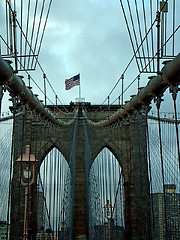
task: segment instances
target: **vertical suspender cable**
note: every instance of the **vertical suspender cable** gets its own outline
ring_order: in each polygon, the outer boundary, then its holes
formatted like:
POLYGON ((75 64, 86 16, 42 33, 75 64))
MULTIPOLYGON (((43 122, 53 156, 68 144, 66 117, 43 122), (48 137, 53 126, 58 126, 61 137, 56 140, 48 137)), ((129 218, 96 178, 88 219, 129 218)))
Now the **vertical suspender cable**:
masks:
POLYGON ((9 32, 10 36, 9 39, 10 37, 10 52, 11 50, 10 54, 13 54, 13 45, 12 41, 13 43, 12 36, 12 19, 11 4, 11 0, 9 0, 9 3, 7 0, 7 2, 9 6, 9 28, 10 34, 9 32))
MULTIPOLYGON (((97 158, 97 181, 99 196, 99 198, 98 202, 99 200, 98 205, 100 203, 101 199, 101 186, 103 185, 100 185, 100 176, 99 169, 100 171, 99 166, 99 162, 97 158)), ((98 224, 101 225, 101 217, 100 219, 101 214, 100 213, 102 212, 99 211, 98 220, 98 224)), ((101 205, 99 205, 99 210, 101 209, 101 205)))
POLYGON ((55 161, 56 163, 55 158, 55 149, 53 149, 51 150, 53 155, 52 160, 52 176, 51 174, 52 180, 52 191, 51 198, 52 204, 51 202, 52 208, 52 231, 54 231, 55 217, 55 173, 56 175, 55 168, 55 161))
POLYGON ((107 166, 107 160, 108 162, 107 157, 107 150, 105 147, 103 154, 103 160, 105 164, 104 173, 105 183, 105 187, 106 201, 105 201, 106 203, 108 199, 109 201, 109 195, 108 186, 107 173, 108 173, 107 166))
POLYGON ((162 8, 161 19, 161 27, 160 25, 161 29, 161 57, 163 57, 164 53, 163 45, 164 43, 164 32, 165 28, 164 24, 165 20, 164 10, 162 8))
MULTIPOLYGON (((165 38, 164 42, 165 42, 166 44, 167 39, 167 15, 165 12, 165 21, 164 25, 165 23, 164 36, 164 40, 165 38)), ((166 45, 165 43, 165 47, 164 45, 165 51, 164 55, 166 56, 167 54, 167 43, 166 45)), ((173 54, 172 56, 174 56, 173 54)), ((175 30, 175 29, 174 28, 174 30, 175 30)), ((174 34, 173 35, 174 37, 174 34)), ((163 46, 162 47, 163 49, 163 46)))
MULTIPOLYGON (((26 224, 24 224, 25 226, 24 231, 25 229, 25 236, 27 236, 28 238, 29 232, 29 226, 28 228, 30 218, 31 204, 30 206, 31 196, 32 193, 29 191, 31 191, 30 180, 30 174, 29 176, 30 171, 28 171, 28 186, 23 188, 25 188, 25 194, 26 195, 27 193, 27 197, 25 196, 26 197, 24 198, 27 199, 27 203, 26 204, 26 200, 25 200, 25 208, 27 205, 27 211, 25 217, 24 215, 24 220, 26 224)), ((31 158, 30 160, 31 148, 32 132, 32 122, 30 119, 30 132, 29 139, 30 137, 29 141, 30 140, 29 144, 30 146, 28 160, 28 169, 32 168, 31 167, 31 158)), ((30 236, 31 238, 33 237, 31 236, 30 236)))
POLYGON ((45 103, 45 107, 47 105, 47 101, 46 88, 46 74, 43 74, 44 82, 44 91, 45 103))
MULTIPOLYGON (((174 34, 175 28, 175 0, 173 0, 173 17, 172 15, 173 19, 173 23, 172 25, 173 29, 173 32, 174 34)), ((173 37, 172 35, 173 41, 172 39, 173 43, 171 44, 173 44, 172 49, 172 56, 176 55, 175 54, 175 36, 173 33, 173 37)))
POLYGON ((177 119, 177 109, 176 104, 177 94, 180 89, 179 90, 178 86, 170 86, 170 92, 172 93, 172 97, 174 106, 175 120, 176 137, 177 146, 177 150, 179 163, 179 172, 180 170, 180 153, 179 138, 178 124, 177 119))
MULTIPOLYGON (((99 169, 99 176, 100 174, 99 182, 101 193, 100 191, 101 200, 100 204, 101 203, 100 207, 101 205, 101 225, 105 224, 104 223, 104 211, 103 213, 104 199, 103 195, 104 189, 104 182, 102 176, 103 176, 102 173, 102 160, 98 154, 99 169)), ((102 239, 104 237, 104 233, 102 231, 101 235, 102 239)))
POLYGON ((48 189, 49 187, 48 191, 49 203, 49 211, 50 219, 52 217, 51 210, 51 194, 52 190, 51 192, 52 186, 51 187, 52 182, 51 179, 52 181, 52 150, 50 153, 49 165, 48 170, 48 176, 49 174, 48 179, 48 189))
POLYGON ((11 151, 10 166, 9 182, 9 190, 8 201, 7 216, 7 225, 6 236, 6 240, 8 240, 9 225, 10 211, 11 196, 11 192, 12 178, 12 172, 13 162, 14 146, 14 139, 15 141, 14 137, 15 138, 14 134, 15 126, 14 121, 15 123, 15 112, 13 112, 13 125, 12 138, 11 151))
MULTIPOLYGON (((105 181, 104 176, 105 178, 104 167, 103 156, 103 152, 101 152, 99 156, 100 157, 101 169, 101 175, 102 187, 103 185, 102 190, 102 210, 105 204, 106 204, 105 195, 105 190, 106 192, 105 185, 105 181)), ((103 214, 103 225, 105 221, 104 211, 103 214)))
MULTIPOLYGON (((53 188, 54 183, 53 185, 54 181, 53 183, 54 173, 54 152, 55 151, 51 150, 50 165, 51 165, 50 172, 50 176, 51 174, 50 179, 51 179, 50 184, 50 214, 52 221, 51 219, 52 233, 52 239, 54 239, 54 235, 53 231, 54 227, 54 217, 53 213, 54 215, 53 208, 53 194, 54 186, 53 188)), ((51 129, 52 131, 52 127, 51 125, 51 129)))
MULTIPOLYGON (((60 184, 59 175, 59 155, 60 153, 58 149, 57 154, 57 181, 56 192, 57 190, 56 195, 56 223, 55 230, 57 234, 59 232, 58 228, 59 222, 59 197, 60 199, 59 194, 59 182, 60 184)), ((56 239, 58 240, 58 238, 56 235, 56 239)))
MULTIPOLYGON (((55 220, 54 231, 57 233, 57 229, 58 213, 58 194, 57 196, 58 192, 58 183, 59 185, 58 180, 59 176, 58 175, 58 151, 56 148, 55 160, 56 158, 55 165, 56 170, 55 177, 56 175, 55 184, 55 192, 54 196, 55 200, 54 199, 55 203, 55 220)), ((57 240, 57 234, 56 235, 56 240, 57 240)))
POLYGON ((17 63, 17 43, 16 28, 16 10, 15 1, 14 3, 14 11, 12 12, 13 18, 13 30, 14 44, 14 51, 15 65, 15 70, 17 73, 18 68, 17 63))
POLYGON ((157 73, 159 73, 160 69, 160 11, 158 11, 156 15, 156 19, 157 23, 156 28, 157 26, 157 73))
MULTIPOLYGON (((112 185, 111 187, 112 181, 111 166, 112 162, 109 161, 111 161, 110 156, 110 151, 108 151, 107 154, 107 159, 108 157, 107 161, 108 165, 107 163, 108 169, 110 171, 106 172, 109 173, 107 175, 107 179, 109 179, 109 185, 108 189, 109 191, 109 195, 110 205, 112 205, 112 185)), ((112 207, 111 209, 111 217, 112 215, 112 207)))
POLYGON ((60 229, 60 212, 61 210, 60 205, 61 197, 60 193, 61 179, 61 173, 60 175, 61 171, 61 156, 59 151, 58 153, 58 179, 59 177, 58 184, 58 189, 57 193, 58 197, 58 217, 57 230, 59 233, 60 229))
MULTIPOLYGON (((48 211, 48 207, 46 201, 46 197, 45 199, 45 208, 48 220, 48 224, 50 229, 51 227, 50 216, 50 212, 48 211)), ((41 186, 43 192, 43 196, 45 196, 43 185, 42 180, 40 175, 39 174, 39 178, 41 186)))
POLYGON ((64 236, 64 229, 63 214, 63 196, 64 192, 63 177, 63 161, 61 156, 61 167, 60 171, 61 169, 60 173, 61 171, 60 177, 61 175, 61 179, 60 192, 61 199, 60 203, 61 213, 60 221, 61 227, 61 231, 63 231, 63 238, 64 236))
MULTIPOLYGON (((101 182, 100 167, 100 162, 98 158, 97 159, 97 179, 99 194, 99 201, 100 205, 99 206, 100 210, 102 210, 101 205, 102 201, 101 197, 102 189, 102 184, 100 184, 101 182)), ((102 220, 101 211, 99 213, 99 225, 103 224, 102 223, 102 220)))
POLYGON ((53 203, 53 212, 54 218, 53 216, 54 221, 53 228, 55 232, 56 229, 56 221, 57 217, 55 216, 57 216, 57 212, 56 201, 57 203, 56 199, 57 187, 56 189, 57 183, 57 149, 54 149, 54 191, 53 189, 54 193, 53 200, 54 200, 53 203))
MULTIPOLYGON (((28 38, 29 24, 29 20, 30 16, 29 18, 30 12, 30 5, 31 1, 29 0, 28 3, 28 11, 27 15, 26 28, 26 35, 25 35, 27 40, 27 37, 28 38)), ((25 50, 24 54, 26 55, 27 45, 27 41, 26 39, 25 43, 25 47, 24 52, 25 50)), ((24 59, 24 67, 25 69, 26 60, 26 56, 24 59)))
POLYGON ((60 169, 60 197, 61 195, 60 202, 60 210, 61 208, 60 215, 60 221, 61 231, 63 231, 63 226, 62 223, 63 225, 62 218, 63 220, 62 215, 63 215, 62 210, 62 204, 63 192, 62 188, 63 190, 63 172, 62 159, 62 155, 61 158, 61 160, 60 164, 61 162, 60 169))
MULTIPOLYGON (((47 190, 47 164, 48 160, 47 162, 47 157, 46 157, 41 164, 43 164, 43 170, 42 168, 43 176, 42 185, 40 189, 42 192, 43 202, 43 206, 42 208, 46 210, 47 209, 46 206, 46 198, 47 194, 46 196, 47 190)), ((45 122, 41 120, 40 123, 40 130, 39 127, 39 120, 37 117, 36 122, 36 126, 38 126, 39 133, 40 139, 39 138, 40 144, 38 147, 37 152, 38 150, 43 148, 42 144, 43 144, 42 138, 43 134, 46 139, 46 135, 47 127, 43 128, 43 127, 45 123, 45 122), (44 128, 44 132, 42 132, 43 130, 44 128)), ((42 216, 43 232, 45 231, 46 217, 46 211, 42 216)), ((40 177, 40 169, 39 172, 39 184, 41 184, 40 177)))
MULTIPOLYGON (((23 34, 21 30, 20 41, 20 70, 22 70, 22 40, 23 34)), ((21 0, 21 10, 20 8, 21 13, 20 20, 20 25, 22 29, 23 21, 23 0, 21 0)))
POLYGON ((121 95, 121 104, 123 107, 123 101, 124 101, 123 97, 124 91, 124 85, 123 87, 124 83, 124 74, 122 74, 121 77, 122 84, 121 95))
MULTIPOLYGON (((151 29, 151 42, 152 54, 152 58, 154 55, 154 42, 153 29, 151 29)), ((152 0, 150 0, 150 12, 151 26, 153 25, 153 22, 152 9, 153 11, 152 6, 152 0)), ((155 72, 155 68, 154 59, 153 57, 153 72, 155 72)))
MULTIPOLYGON (((21 142, 21 146, 20 149, 21 147, 20 155, 21 153, 20 166, 20 176, 19 185, 18 196, 19 194, 18 203, 18 224, 20 224, 20 211, 21 205, 20 207, 21 194, 22 188, 21 183, 22 177, 23 165, 22 167, 23 154, 24 140, 25 128, 24 130, 25 126, 25 114, 27 113, 23 113, 22 126, 20 137, 22 139, 17 139, 23 142, 21 142)), ((17 229, 17 234, 18 232, 17 236, 20 236, 19 229, 17 229)))
POLYGON ((118 168, 119 172, 118 170, 119 180, 117 190, 118 192, 119 190, 120 205, 121 205, 120 212, 120 218, 121 226, 125 225, 124 224, 123 217, 123 209, 124 211, 123 206, 124 208, 123 204, 124 206, 123 201, 124 199, 122 186, 123 184, 122 179, 123 179, 122 175, 122 171, 119 165, 118 168))
POLYGON ((159 9, 159 0, 155 1, 157 2, 156 6, 157 4, 157 10, 156 11, 160 10, 159 9))
POLYGON ((162 100, 161 97, 157 97, 156 100, 156 104, 158 116, 158 123, 159 139, 159 144, 160 152, 161 166, 162 180, 163 188, 163 192, 164 208, 165 224, 165 238, 169 237, 167 235, 167 220, 166 211, 167 213, 166 208, 166 203, 165 188, 164 171, 163 157, 162 144, 161 132, 160 115, 160 105, 162 100))
POLYGON ((65 190, 64 192, 65 187, 64 180, 64 162, 62 158, 61 167, 61 178, 62 182, 61 187, 62 194, 61 203, 61 211, 62 215, 61 213, 61 218, 63 233, 63 238, 65 238, 65 230, 64 232, 65 228, 64 213, 64 198, 65 190))
POLYGON ((9 22, 8 15, 8 5, 7 0, 6 1, 6 29, 7 43, 7 54, 11 54, 9 52, 9 27, 8 20, 9 22))
MULTIPOLYGON (((113 193, 113 200, 115 203, 115 199, 116 185, 115 173, 115 169, 116 161, 114 159, 113 153, 112 155, 111 153, 111 157, 112 171, 112 179, 113 193)), ((113 210, 114 212, 114 209, 113 210)), ((116 224, 116 221, 115 222, 116 224)))
POLYGON ((59 165, 59 169, 58 173, 59 177, 58 192, 59 199, 58 206, 58 227, 57 225, 58 229, 58 232, 61 231, 61 225, 60 227, 61 221, 61 194, 60 190, 61 182, 61 156, 59 152, 59 160, 58 158, 59 165))
POLYGON ((151 196, 150 194, 151 198, 151 202, 152 216, 153 232, 153 237, 155 233, 155 225, 154 210, 153 194, 152 181, 152 174, 151 159, 150 145, 149 132, 148 121, 147 116, 147 112, 146 115, 146 127, 147 143, 148 158, 149 172, 149 178, 150 186, 151 196))

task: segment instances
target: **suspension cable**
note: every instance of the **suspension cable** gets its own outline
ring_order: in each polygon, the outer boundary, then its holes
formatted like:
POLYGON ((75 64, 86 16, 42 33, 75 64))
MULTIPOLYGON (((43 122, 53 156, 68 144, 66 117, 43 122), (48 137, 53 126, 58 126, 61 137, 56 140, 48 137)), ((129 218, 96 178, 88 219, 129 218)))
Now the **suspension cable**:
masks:
POLYGON ((162 100, 161 97, 157 97, 155 101, 156 101, 156 105, 158 116, 158 124, 159 140, 159 148, 160 152, 161 166, 162 180, 163 190, 164 206, 165 223, 165 235, 166 239, 168 237, 167 234, 167 216, 166 203, 165 188, 164 171, 163 155, 162 148, 162 142, 161 131, 160 114, 160 105, 162 100))
POLYGON ((179 172, 180 170, 180 153, 179 138, 178 126, 177 113, 177 109, 176 104, 177 94, 179 90, 178 86, 170 86, 170 91, 172 94, 173 103, 174 107, 175 118, 175 122, 176 136, 177 146, 177 150, 179 162, 179 172))

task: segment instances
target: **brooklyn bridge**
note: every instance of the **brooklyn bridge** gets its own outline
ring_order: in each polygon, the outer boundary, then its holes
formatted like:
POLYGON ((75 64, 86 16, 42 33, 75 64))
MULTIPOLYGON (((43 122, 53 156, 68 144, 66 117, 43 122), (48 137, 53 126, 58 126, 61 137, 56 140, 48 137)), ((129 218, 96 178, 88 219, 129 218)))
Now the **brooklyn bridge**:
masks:
MULTIPOLYGON (((180 62, 179 44, 180 38, 180 19, 178 15, 180 4, 177 0, 162 1, 151 0, 117 1, 118 10, 122 17, 131 48, 131 58, 113 86, 111 78, 103 85, 110 84, 111 88, 101 105, 96 101, 89 101, 81 97, 81 74, 74 74, 64 82, 69 94, 76 88, 79 92, 79 97, 66 104, 62 104, 63 96, 58 96, 56 79, 50 80, 40 62, 43 49, 43 42, 46 37, 45 30, 51 22, 50 9, 57 4, 55 0, 40 1, 4 0, 0 4, 0 141, 0 239, 13 240, 74 240, 80 239, 99 240, 161 240, 180 239, 180 146, 179 142, 180 120, 179 106, 180 62), (39 71, 43 77, 39 84, 39 71), (51 100, 50 90, 52 91, 54 100, 51 100)), ((94 84, 94 89, 100 99, 102 92, 94 84)), ((96 5, 96 1, 87 1, 92 6, 96 5)), ((49 47, 50 51, 53 46, 53 41, 49 47)), ((48 59, 49 66, 52 59, 48 59)), ((55 71, 52 66, 51 72, 55 71)))

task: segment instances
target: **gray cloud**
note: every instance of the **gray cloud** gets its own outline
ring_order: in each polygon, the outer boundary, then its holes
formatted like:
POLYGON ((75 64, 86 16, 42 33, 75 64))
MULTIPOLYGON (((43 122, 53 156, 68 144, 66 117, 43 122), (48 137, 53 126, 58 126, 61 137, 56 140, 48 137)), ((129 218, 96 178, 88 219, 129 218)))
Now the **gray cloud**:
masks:
MULTIPOLYGON (((93 103, 101 104, 119 78, 133 54, 125 23, 119 1, 114 1, 108 0, 104 1, 90 0, 86 1, 82 0, 63 0, 59 1, 53 1, 39 58, 41 64, 43 68, 61 101, 66 104, 78 97, 78 86, 68 91, 65 90, 65 79, 69 78, 78 73, 81 73, 81 84, 82 96, 93 103)), ((138 73, 135 62, 131 67, 129 72, 125 76, 125 88, 131 82, 138 73)), ((38 70, 30 73, 43 90, 43 82, 42 73, 38 70)), ((125 100, 129 99, 130 94, 137 92, 137 83, 134 83, 131 89, 125 93, 125 100)), ((121 85, 118 86, 110 98, 112 102, 121 92, 121 85)), ((149 75, 141 75, 140 86, 146 85, 149 75)), ((47 92, 50 99, 55 100, 54 94, 49 88, 47 92)), ((34 92, 39 94, 41 99, 45 98, 32 83, 34 92)), ((25 79, 27 85, 27 75, 25 79)))
POLYGON ((131 48, 128 54, 126 51, 127 44, 130 48, 129 40, 123 20, 121 11, 118 1, 116 5, 108 0, 103 6, 95 1, 83 2, 85 1, 71 1, 69 2, 61 1, 53 6, 46 31, 43 47, 40 58, 46 66, 46 70, 52 76, 55 86, 58 82, 59 87, 57 91, 64 96, 60 99, 67 101, 74 100, 75 97, 78 97, 78 91, 77 87, 69 91, 64 91, 64 80, 80 72, 81 78, 82 97, 84 97, 89 101, 101 103, 119 77, 129 59, 132 53, 131 48), (47 58, 53 62, 53 71, 48 68, 46 61, 47 58))

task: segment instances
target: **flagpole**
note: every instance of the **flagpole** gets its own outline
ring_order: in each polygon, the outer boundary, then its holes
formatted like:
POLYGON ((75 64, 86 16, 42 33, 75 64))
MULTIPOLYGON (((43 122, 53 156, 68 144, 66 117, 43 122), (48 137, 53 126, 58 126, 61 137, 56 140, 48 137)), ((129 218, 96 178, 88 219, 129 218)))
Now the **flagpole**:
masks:
POLYGON ((79 83, 79 104, 81 101, 81 87, 79 83))

